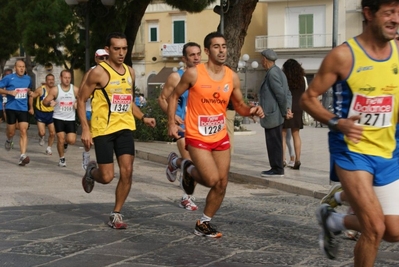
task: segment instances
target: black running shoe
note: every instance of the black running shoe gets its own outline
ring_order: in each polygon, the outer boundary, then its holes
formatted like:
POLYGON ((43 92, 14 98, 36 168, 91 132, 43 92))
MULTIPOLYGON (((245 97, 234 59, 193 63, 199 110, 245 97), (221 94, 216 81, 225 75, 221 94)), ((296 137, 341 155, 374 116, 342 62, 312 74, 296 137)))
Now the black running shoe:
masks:
POLYGON ((64 153, 66 153, 68 149, 68 143, 64 143, 64 153))
POLYGON ((319 224, 322 228, 322 230, 319 236, 319 244, 321 249, 326 256, 330 259, 336 259, 336 257, 338 250, 338 244, 336 240, 335 239, 335 235, 341 234, 339 233, 341 232, 334 233, 328 229, 327 222, 328 217, 333 213, 336 211, 329 205, 327 204, 323 204, 317 209, 316 214, 316 216, 319 224))
POLYGON ((194 234, 200 236, 210 237, 214 238, 218 238, 222 237, 222 233, 221 233, 218 231, 217 231, 215 226, 211 225, 209 221, 206 221, 202 223, 200 223, 200 220, 198 220, 195 227, 194 234))
POLYGON ((187 195, 192 195, 194 192, 196 184, 196 182, 187 171, 187 168, 193 164, 190 160, 185 159, 185 160, 182 161, 181 166, 182 174, 182 178, 180 181, 180 187, 184 190, 187 195))

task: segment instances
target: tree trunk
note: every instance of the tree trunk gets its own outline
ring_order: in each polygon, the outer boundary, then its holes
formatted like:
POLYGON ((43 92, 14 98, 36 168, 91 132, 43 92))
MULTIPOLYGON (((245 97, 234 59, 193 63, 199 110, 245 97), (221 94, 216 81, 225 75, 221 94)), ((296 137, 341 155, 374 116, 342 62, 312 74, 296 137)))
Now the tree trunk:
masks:
MULTIPOLYGON (((226 65, 230 66, 233 69, 237 69, 239 59, 244 40, 247 34, 248 27, 251 21, 253 13, 257 4, 258 0, 239 0, 234 6, 230 7, 228 11, 224 15, 224 33, 228 46, 228 55, 226 65)), ((230 2, 236 2, 231 0, 230 0, 230 2)))
POLYGON ((130 66, 132 66, 131 54, 132 54, 133 47, 136 37, 138 31, 141 24, 141 21, 144 15, 148 5, 150 4, 151 0, 138 0, 140 1, 136 1, 136 3, 132 12, 131 11, 128 17, 127 16, 127 21, 126 25, 125 32, 124 32, 127 38, 128 45, 128 49, 126 59, 125 57, 124 63, 130 66))

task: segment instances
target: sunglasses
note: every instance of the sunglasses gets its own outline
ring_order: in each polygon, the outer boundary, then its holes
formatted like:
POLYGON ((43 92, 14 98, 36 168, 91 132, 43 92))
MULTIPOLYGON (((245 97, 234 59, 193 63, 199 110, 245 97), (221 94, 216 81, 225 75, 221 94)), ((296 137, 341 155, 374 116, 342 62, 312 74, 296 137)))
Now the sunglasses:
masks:
POLYGON ((98 58, 98 59, 102 60, 106 60, 109 58, 106 56, 100 56, 96 58, 98 58))

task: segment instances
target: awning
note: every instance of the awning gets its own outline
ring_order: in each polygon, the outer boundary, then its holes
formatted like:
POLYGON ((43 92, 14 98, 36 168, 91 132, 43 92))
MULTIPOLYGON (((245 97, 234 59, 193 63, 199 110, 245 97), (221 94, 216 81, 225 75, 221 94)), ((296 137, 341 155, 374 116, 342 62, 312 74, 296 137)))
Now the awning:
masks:
POLYGON ((148 81, 148 85, 155 85, 164 84, 171 73, 173 73, 173 67, 163 67, 163 68, 159 73, 154 76, 150 77, 148 81))

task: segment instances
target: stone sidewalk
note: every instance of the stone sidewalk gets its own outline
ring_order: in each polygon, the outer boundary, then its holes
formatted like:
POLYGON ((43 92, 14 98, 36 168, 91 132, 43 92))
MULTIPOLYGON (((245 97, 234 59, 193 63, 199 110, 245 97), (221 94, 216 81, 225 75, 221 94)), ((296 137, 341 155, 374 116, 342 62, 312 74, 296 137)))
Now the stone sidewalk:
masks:
MULTIPOLYGON (((236 132, 234 140, 234 153, 232 157, 230 172, 230 181, 255 184, 266 186, 293 193, 320 198, 327 192, 330 187, 329 178, 329 158, 327 138, 328 128, 323 128, 310 126, 306 126, 300 133, 302 141, 301 165, 300 170, 294 170, 290 168, 285 168, 285 177, 260 177, 261 171, 270 169, 267 153, 263 128, 257 123, 252 123, 244 126, 251 131, 245 132, 236 132)), ((136 142, 137 157, 161 163, 166 164, 168 154, 172 151, 177 151, 177 146, 173 143, 157 142, 136 142)))
MULTIPOLYGON (((328 128, 324 127, 305 126, 300 132, 302 142, 301 165, 300 170, 294 170, 286 167, 284 177, 260 177, 261 171, 270 169, 266 147, 263 128, 257 123, 243 125, 247 128, 248 132, 236 132, 234 140, 234 153, 232 156, 230 172, 230 181, 241 183, 247 183, 258 185, 266 186, 288 192, 317 198, 321 198, 327 192, 330 187, 329 176, 329 157, 327 139, 328 128)), ((164 164, 167 164, 167 156, 172 151, 178 152, 175 142, 136 142, 136 157, 164 164)), ((28 131, 30 139, 28 149, 33 143, 37 143, 37 130, 36 125, 32 125, 28 131)), ((5 123, 0 123, 0 132, 4 133, 5 123)), ((81 146, 79 135, 75 146, 81 146)), ((56 153, 56 146, 54 143, 53 148, 53 153, 56 153)))

